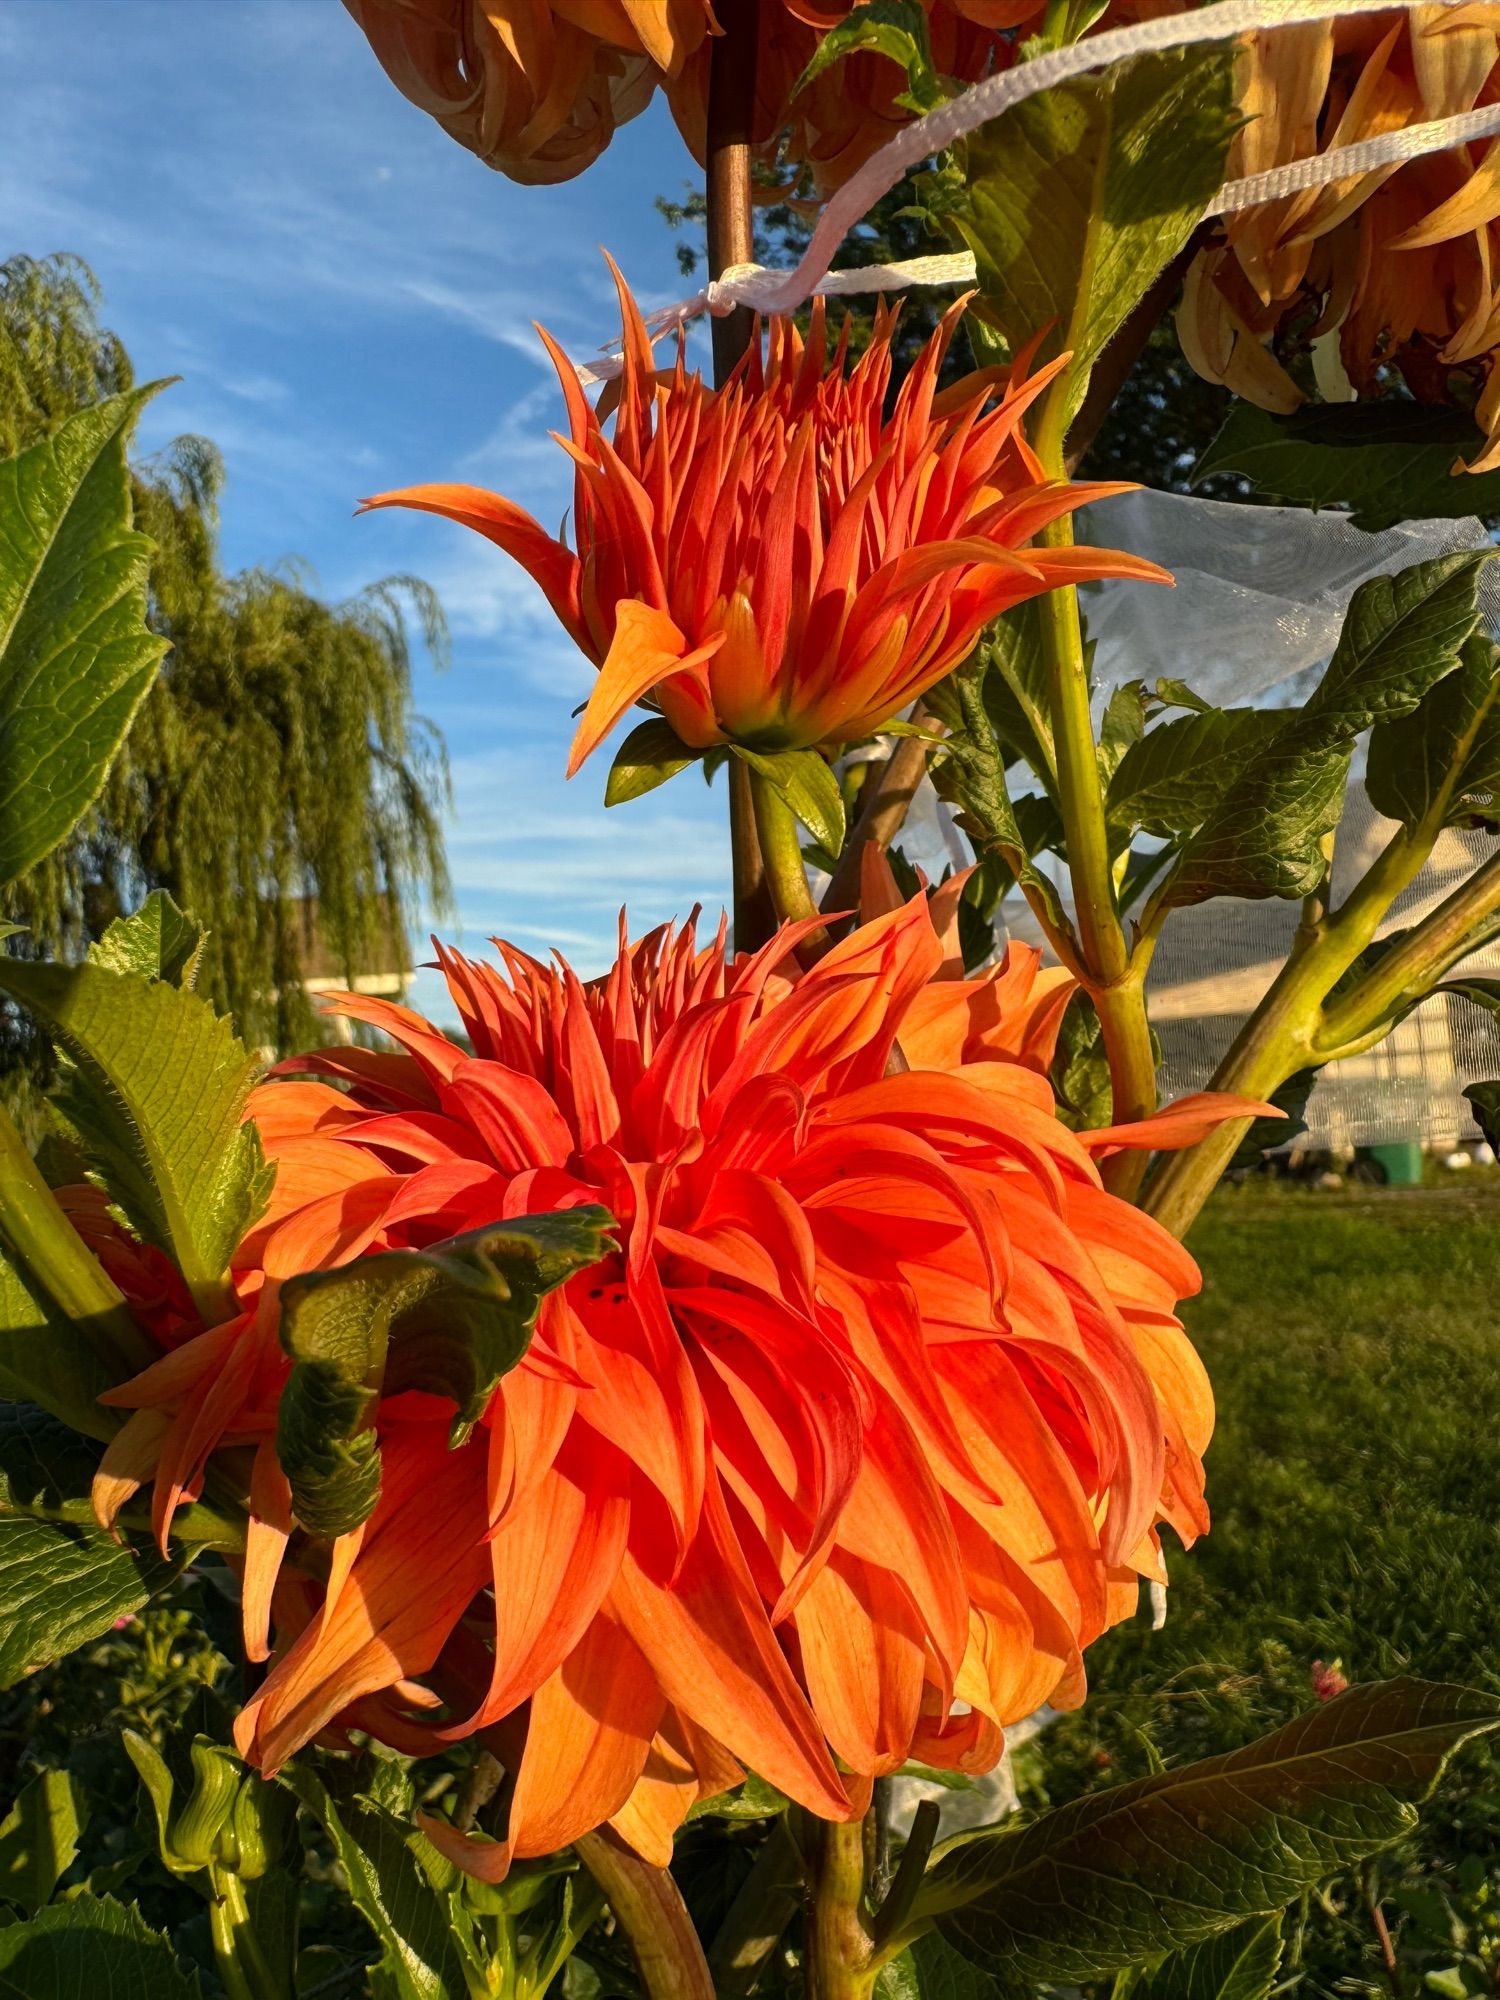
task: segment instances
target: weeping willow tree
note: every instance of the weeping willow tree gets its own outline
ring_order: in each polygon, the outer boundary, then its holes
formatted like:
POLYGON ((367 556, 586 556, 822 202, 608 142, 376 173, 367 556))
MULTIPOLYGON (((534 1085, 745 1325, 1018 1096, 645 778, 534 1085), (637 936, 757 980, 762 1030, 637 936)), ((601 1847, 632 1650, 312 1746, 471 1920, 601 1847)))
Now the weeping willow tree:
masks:
MULTIPOLYGON (((5 915, 26 926, 31 949, 71 956, 152 888, 165 888, 212 933, 198 980, 252 1043, 282 1048, 318 1034, 303 981, 314 945, 351 980, 370 970, 408 970, 406 934, 419 905, 443 908, 449 892, 439 812, 449 793, 442 738, 412 708, 413 648, 441 657, 447 641, 439 602, 419 579, 394 576, 336 607, 319 601, 295 569, 223 573, 216 536, 223 461, 207 439, 184 438, 133 471, 136 522, 153 540, 149 618, 171 647, 94 810, 70 841, 11 890, 5 915)), ((0 456, 24 450, 82 406, 131 386, 132 367, 121 342, 98 323, 98 285, 81 261, 60 257, 0 264, 0 456)), ((35 1060, 16 1032, 0 1055, 13 1071, 35 1060)))

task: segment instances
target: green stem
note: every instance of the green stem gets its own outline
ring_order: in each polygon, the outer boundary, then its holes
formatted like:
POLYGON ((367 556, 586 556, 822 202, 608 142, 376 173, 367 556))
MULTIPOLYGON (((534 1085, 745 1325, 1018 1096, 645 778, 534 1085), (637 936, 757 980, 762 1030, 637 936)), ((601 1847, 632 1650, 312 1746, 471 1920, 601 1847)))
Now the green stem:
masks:
POLYGON ((809 1819, 809 1905, 805 1944, 806 2000, 869 2000, 878 1970, 865 1909, 865 1839, 862 1821, 842 1823, 809 1819))
MULTIPOLYGON (((133 1318, 124 1299, 75 1230, 34 1162, 10 1116, 0 1107, 0 1231, 34 1280, 68 1319, 89 1325, 101 1348, 119 1369, 122 1380, 158 1359, 157 1351, 133 1318)), ((101 1413, 99 1436, 109 1438, 116 1427, 101 1413)))
POLYGON ((730 757, 728 769, 730 838, 733 891, 733 939, 736 952, 754 951, 774 933, 776 919, 758 841, 749 770, 738 758, 730 757))
POLYGON ((242 1879, 231 1870, 212 1867, 209 1871, 209 1906, 210 1928, 217 1969, 228 2000, 285 2000, 284 1989, 272 1976, 253 1929, 242 1879))
MULTIPOLYGON (((1266 1099, 1296 1071, 1327 1060, 1317 1043, 1324 1028, 1323 1005, 1333 987, 1374 938, 1394 899, 1420 872, 1436 838, 1435 828, 1425 824, 1398 832, 1338 911, 1300 928, 1291 955, 1243 1027, 1210 1082, 1213 1090, 1266 1099)), ((1221 1126, 1205 1140, 1166 1159, 1151 1180, 1142 1205, 1179 1238, 1186 1234, 1232 1157, 1251 1121, 1241 1118, 1221 1126)))
MULTIPOLYGON (((817 918, 820 913, 811 895, 803 863, 795 814, 773 784, 758 771, 749 768, 750 788, 759 843, 771 896, 778 916, 783 919, 817 918)), ((818 930, 808 939, 808 949, 815 954, 827 948, 827 931, 818 930)))
MULTIPOLYGON (((1075 925, 1084 982, 1098 1012, 1111 1074, 1114 1123, 1130 1122, 1154 1111, 1157 1102, 1155 1068, 1144 996, 1144 967, 1135 969, 1116 908, 1107 827, 1091 713, 1087 668, 1076 591, 1069 587, 1052 591, 1040 600, 1040 632, 1049 678, 1059 797, 1075 910, 1075 925)), ((1067 547, 1073 540, 1070 520, 1052 523, 1040 538, 1046 547, 1067 547)), ((1115 1172, 1116 1179, 1136 1170, 1128 1154, 1115 1172)))
POLYGON ((576 1844, 577 1852, 601 1890, 636 1959, 647 2000, 715 2000, 714 1987, 700 1943, 680 1892, 670 1873, 641 1859, 607 1828, 583 1836, 576 1844))
POLYGON ((1317 1040, 1333 1054, 1367 1034, 1407 1000, 1424 993, 1477 944, 1476 933, 1500 907, 1500 855, 1489 860, 1381 958, 1369 974, 1326 1015, 1317 1040))

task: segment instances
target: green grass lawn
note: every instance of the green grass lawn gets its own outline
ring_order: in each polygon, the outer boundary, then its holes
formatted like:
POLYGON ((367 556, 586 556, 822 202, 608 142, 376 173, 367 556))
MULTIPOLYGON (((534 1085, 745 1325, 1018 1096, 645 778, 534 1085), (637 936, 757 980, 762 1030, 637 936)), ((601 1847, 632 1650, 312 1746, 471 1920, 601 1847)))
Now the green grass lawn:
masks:
MULTIPOLYGON (((1052 1800, 1145 1772, 1153 1750, 1175 1764, 1247 1741, 1312 1703, 1312 1662, 1340 1663, 1351 1682, 1406 1672, 1500 1691, 1500 1183, 1325 1196, 1260 1186, 1220 1192, 1192 1239, 1207 1282, 1186 1317, 1214 1380, 1220 1419, 1208 1462, 1214 1531, 1190 1553, 1173 1552, 1168 1625, 1154 1634, 1142 1619, 1108 1636, 1090 1653, 1091 1701, 1042 1739, 1030 1771, 1052 1800)), ((1292 1927, 1288 1971, 1301 1994, 1500 1994, 1500 1754, 1472 1747, 1456 1764, 1414 1841, 1356 1883, 1344 1883, 1292 1927), (1394 1938, 1395 1968, 1387 1966, 1368 1899, 1379 1899, 1394 1938)))

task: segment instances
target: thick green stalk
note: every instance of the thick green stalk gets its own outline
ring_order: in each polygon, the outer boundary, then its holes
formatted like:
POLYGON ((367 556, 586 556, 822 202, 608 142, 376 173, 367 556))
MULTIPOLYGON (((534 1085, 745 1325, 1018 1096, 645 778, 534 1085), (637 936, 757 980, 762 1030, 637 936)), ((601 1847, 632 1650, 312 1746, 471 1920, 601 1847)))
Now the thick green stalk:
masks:
POLYGON ((869 2000, 878 1971, 870 1928, 865 1913, 865 1832, 861 1820, 845 1823, 809 1820, 809 1906, 806 1931, 805 1962, 807 2000, 869 2000))
MULTIPOLYGON (((1049 677, 1059 796, 1075 910, 1074 919, 1085 983, 1099 1015, 1111 1075, 1114 1122, 1122 1123, 1144 1116, 1156 1108, 1155 1068, 1145 1005, 1143 969, 1135 970, 1116 908, 1103 797, 1091 713, 1086 661, 1076 591, 1070 587, 1054 590, 1040 601, 1040 630, 1049 677)), ((1071 524, 1067 519, 1051 524, 1039 539, 1052 548, 1072 545, 1071 524)))
POLYGON ((585 1835, 576 1844, 577 1852, 601 1890, 636 1959, 647 2000, 715 2000, 713 1982, 689 1913, 671 1873, 641 1859, 607 1828, 585 1835))
MULTIPOLYGON (((150 1364, 158 1355, 130 1313, 122 1295, 78 1235, 36 1165, 9 1115, 0 1107, 0 1232, 33 1278, 65 1317, 89 1326, 100 1347, 117 1366, 122 1379, 150 1364)), ((117 1427, 101 1412, 99 1436, 109 1438, 117 1427)))
MULTIPOLYGON (((1300 929, 1290 957, 1242 1029, 1212 1079, 1211 1089, 1265 1100, 1297 1070, 1327 1060, 1319 1045, 1324 1029, 1323 1005, 1335 984, 1373 940, 1395 897, 1416 877, 1431 851, 1437 829, 1424 825, 1397 833, 1338 911, 1300 929)), ((1207 1139, 1164 1160, 1148 1186, 1142 1205, 1175 1235, 1184 1236, 1226 1168, 1251 1122, 1244 1118, 1219 1127, 1207 1139)))
MULTIPOLYGON (((818 917, 820 913, 810 891, 802 858, 796 816, 774 785, 758 771, 751 769, 749 774, 755 821, 767 882, 777 915, 783 919, 799 920, 818 917)), ((820 930, 810 936, 807 949, 816 954, 827 947, 827 932, 820 930)))
POLYGON ((1476 934, 1500 908, 1500 855, 1489 860, 1381 958, 1368 976, 1324 1016, 1317 1044, 1335 1054, 1387 1020, 1400 1004, 1423 993, 1476 945, 1476 934))
POLYGON ((228 2000, 286 2000, 283 1988, 272 1975, 254 1933, 242 1879, 231 1870, 214 1867, 209 1870, 209 1917, 216 1967, 228 2000))

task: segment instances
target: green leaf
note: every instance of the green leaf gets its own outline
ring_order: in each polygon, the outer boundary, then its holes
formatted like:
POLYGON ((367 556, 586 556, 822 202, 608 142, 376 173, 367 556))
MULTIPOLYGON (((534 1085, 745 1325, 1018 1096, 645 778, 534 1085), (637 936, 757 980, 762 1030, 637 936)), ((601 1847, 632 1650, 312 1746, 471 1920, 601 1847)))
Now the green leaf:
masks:
POLYGON ((62 1101, 98 1177, 137 1233, 172 1257, 210 1323, 226 1313, 220 1282, 239 1239, 265 1206, 271 1181, 254 1128, 240 1122, 256 1070, 229 1023, 204 1000, 176 984, 90 964, 68 966, 0 957, 0 990, 33 1012, 77 1066, 62 1101))
POLYGON ((1467 1738, 1500 1725, 1500 1699, 1469 1690, 1404 1679, 1351 1690, 1243 1749, 1078 1799, 1019 1830, 961 1837, 931 1869, 913 1910, 973 1961, 1016 1978, 1075 1984, 1199 1943, 1250 1917, 1278 1911, 1321 1880, 1408 1835, 1448 1756, 1467 1738))
POLYGON ((921 1938, 878 1974, 874 2000, 1005 2000, 1017 1991, 1011 1984, 979 1970, 938 1936, 931 1935, 921 1938))
POLYGON ((1278 1914, 1252 1920, 1161 1960, 1130 1988, 1130 2000, 1266 2000, 1275 1982, 1282 1954, 1281 1918, 1278 1914))
POLYGON ((64 1770, 42 1771, 23 1789, 0 1828, 0 1898, 31 1914, 50 1901, 58 1881, 77 1857, 79 1838, 90 1814, 86 1792, 77 1778, 64 1770))
POLYGON ((1476 625, 1479 566, 1489 552, 1462 551, 1371 579, 1353 594, 1331 662, 1314 694, 1251 757, 1185 848, 1162 893, 1169 908, 1220 896, 1301 898, 1317 888, 1327 871, 1322 842, 1338 823, 1351 750, 1360 732, 1410 713, 1429 690, 1458 666, 1461 650, 1476 625))
POLYGON ((186 988, 194 985, 206 933, 179 909, 166 890, 152 891, 133 915, 116 919, 88 951, 90 962, 112 972, 134 974, 142 978, 165 980, 186 988))
POLYGON ((604 801, 607 808, 645 795, 685 768, 701 754, 683 743, 669 723, 660 718, 652 718, 631 729, 616 753, 607 778, 604 801))
POLYGON ((110 1630, 118 1620, 136 1613, 179 1574, 180 1562, 165 1562, 149 1547, 138 1552, 112 1538, 93 1523, 88 1490, 99 1459, 96 1448, 33 1406, 0 1404, 0 1688, 8 1688, 34 1670, 62 1658, 110 1630))
POLYGON ((379 1495, 379 1446, 368 1421, 380 1396, 415 1388, 450 1399, 458 1406, 450 1438, 464 1443, 502 1376, 523 1359, 542 1297, 608 1253, 609 1212, 592 1206, 491 1225, 421 1250, 390 1251, 286 1280, 280 1290, 280 1338, 294 1365, 279 1406, 277 1448, 300 1522, 311 1532, 328 1538, 347 1532, 370 1514, 379 1495))
POLYGON ((1125 755, 1142 740, 1147 722, 1149 694, 1143 681, 1129 681, 1118 686, 1111 694, 1102 716, 1096 753, 1101 780, 1107 786, 1125 755))
POLYGON ((282 1780, 324 1829, 346 1874, 352 1901, 373 1930, 382 1952, 372 1975, 372 1991, 391 2000, 452 2000, 468 1991, 451 1929, 452 1919, 448 1898, 433 1884, 451 1871, 421 1834, 369 1804, 350 1802, 336 1805, 321 1777, 302 1762, 283 1771, 282 1780))
POLYGON ((1470 1104, 1475 1119, 1486 1141, 1500 1154, 1500 1081, 1481 1081, 1465 1086, 1463 1094, 1470 1104))
POLYGON ((108 1898, 84 1894, 46 1908, 29 1921, 0 1928, 0 2000, 78 2000, 86 1993, 94 2000, 202 2000, 196 1973, 180 1965, 167 1938, 149 1927, 137 1911, 108 1898))
POLYGON ((925 10, 914 0, 866 0, 822 36, 814 54, 791 91, 790 102, 835 63, 852 54, 866 50, 886 56, 906 72, 909 88, 895 100, 907 108, 922 114, 944 100, 944 92, 933 69, 925 10))
POLYGON ((1372 730, 1365 783, 1372 803, 1383 815, 1414 826, 1441 806, 1443 823, 1500 817, 1500 709, 1500 678, 1497 649, 1478 632, 1463 644, 1458 671, 1443 678, 1410 714, 1372 730))
POLYGON ((101 1408, 96 1398, 119 1378, 103 1358, 106 1346, 85 1321, 64 1316, 0 1243, 0 1399, 17 1404, 35 1403, 72 1428, 94 1437, 109 1437, 118 1427, 118 1417, 101 1408))
POLYGON ((1056 783, 1056 759, 1045 656, 1040 633, 1040 599, 1032 599, 997 619, 980 648, 989 669, 983 681, 985 708, 1009 765, 1021 760, 1051 789, 1056 783))
MULTIPOLYGON (((993 726, 985 701, 991 665, 981 650, 964 666, 927 694, 926 704, 948 729, 943 755, 932 763, 930 774, 940 798, 955 807, 958 826, 968 835, 978 859, 996 858, 1010 869, 1016 881, 1043 905, 1054 928, 1065 933, 1069 927, 1054 883, 1032 865, 1031 856, 1038 849, 1028 844, 1026 835, 1039 829, 1022 827, 1007 788, 1005 774, 1007 754, 993 726)), ((1030 810, 1040 816, 1050 802, 1039 799, 1030 810)))
POLYGON ((149 540, 133 530, 125 440, 140 406, 162 385, 157 384, 79 412, 48 439, 0 464, 0 801, 0 885, 30 869, 65 838, 93 802, 140 701, 153 680, 167 644, 145 626, 149 540))
POLYGON ((1223 175, 1234 124, 1231 49, 1207 47, 1137 57, 1108 73, 1051 89, 1014 108, 966 140, 967 183, 944 216, 948 228, 975 255, 985 317, 1012 354, 1050 326, 1041 355, 1072 351, 1065 414, 1070 419, 1082 398, 1091 367, 1137 301, 1186 244, 1223 175))
POLYGON ((1159 724, 1125 750, 1107 787, 1107 811, 1112 822, 1168 839, 1197 829, 1249 763, 1287 724, 1285 711, 1208 708, 1159 724))
POLYGON ((842 852, 846 829, 844 803, 836 775, 825 759, 813 749, 767 753, 757 752, 737 744, 732 747, 735 754, 766 778, 820 845, 832 855, 842 852))
POLYGON ((1374 533, 1412 519, 1484 517, 1500 511, 1500 471, 1454 478, 1457 461, 1472 458, 1485 441, 1470 413, 1390 400, 1313 406, 1278 417, 1236 400, 1223 427, 1193 471, 1194 484, 1220 473, 1240 473, 1264 499, 1314 508, 1348 506, 1354 526, 1374 533))

